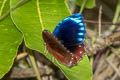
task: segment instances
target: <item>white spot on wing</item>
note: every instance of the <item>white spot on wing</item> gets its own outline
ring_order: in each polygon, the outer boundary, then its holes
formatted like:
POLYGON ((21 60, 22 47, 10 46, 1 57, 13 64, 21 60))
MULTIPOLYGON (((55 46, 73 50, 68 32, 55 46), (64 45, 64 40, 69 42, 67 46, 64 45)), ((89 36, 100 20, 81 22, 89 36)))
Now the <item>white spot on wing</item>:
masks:
POLYGON ((83 27, 79 28, 79 30, 84 31, 85 29, 86 28, 83 27))
POLYGON ((84 23, 79 23, 80 26, 84 26, 84 23))
POLYGON ((82 20, 75 18, 71 18, 71 20, 75 21, 77 23, 81 23, 82 21, 82 20))
POLYGON ((83 42, 83 38, 78 38, 77 40, 81 42, 82 40, 83 42))
POLYGON ((82 54, 82 51, 80 51, 80 54, 82 54))
POLYGON ((79 36, 83 36, 85 34, 82 33, 78 33, 79 36))

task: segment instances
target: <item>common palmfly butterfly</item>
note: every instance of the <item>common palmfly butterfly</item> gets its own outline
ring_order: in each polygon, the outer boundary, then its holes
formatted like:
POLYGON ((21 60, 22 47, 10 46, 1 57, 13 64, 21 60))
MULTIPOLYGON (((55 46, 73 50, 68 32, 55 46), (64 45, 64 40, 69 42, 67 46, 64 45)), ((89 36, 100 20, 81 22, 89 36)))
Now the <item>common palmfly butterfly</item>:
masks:
POLYGON ((79 62, 82 57, 84 54, 85 52, 84 45, 83 41, 84 43, 85 34, 86 32, 84 22, 81 14, 79 13, 75 13, 77 14, 74 14, 64 19, 58 24, 53 32, 54 33, 50 33, 48 30, 44 30, 42 33, 42 36, 45 43, 47 49, 60 63, 65 65, 69 67, 71 67, 79 62))

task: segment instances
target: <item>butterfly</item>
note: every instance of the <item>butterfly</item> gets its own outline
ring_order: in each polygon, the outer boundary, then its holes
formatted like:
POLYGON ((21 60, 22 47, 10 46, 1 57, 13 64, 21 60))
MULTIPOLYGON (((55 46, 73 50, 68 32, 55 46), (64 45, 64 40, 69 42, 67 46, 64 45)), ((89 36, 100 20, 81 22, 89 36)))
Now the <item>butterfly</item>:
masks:
POLYGON ((64 19, 59 23, 58 24, 53 32, 54 33, 51 33, 47 30, 43 30, 42 32, 42 36, 45 43, 47 49, 53 56, 58 61, 62 64, 67 65, 65 66, 71 67, 79 62, 83 55, 84 55, 85 51, 84 44, 85 34, 86 32, 84 22, 82 16, 82 14, 78 13, 71 15, 64 19))

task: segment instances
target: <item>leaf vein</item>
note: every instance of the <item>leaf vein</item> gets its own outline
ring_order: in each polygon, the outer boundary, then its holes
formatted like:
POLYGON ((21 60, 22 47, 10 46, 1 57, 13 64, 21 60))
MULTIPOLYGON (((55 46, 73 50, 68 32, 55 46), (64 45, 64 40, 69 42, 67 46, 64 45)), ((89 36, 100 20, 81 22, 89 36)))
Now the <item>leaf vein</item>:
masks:
POLYGON ((37 13, 38 11, 39 20, 41 24, 42 30, 44 30, 44 27, 41 15, 39 3, 39 0, 36 0, 37 2, 36 1, 37 5, 37 13))

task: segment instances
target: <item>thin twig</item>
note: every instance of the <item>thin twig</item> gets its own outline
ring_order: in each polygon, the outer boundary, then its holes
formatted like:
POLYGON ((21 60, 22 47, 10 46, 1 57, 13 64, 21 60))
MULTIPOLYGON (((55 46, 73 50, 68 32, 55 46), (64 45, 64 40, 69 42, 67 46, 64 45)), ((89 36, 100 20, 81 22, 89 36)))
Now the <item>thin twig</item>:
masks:
MULTIPOLYGON (((92 20, 88 20, 84 19, 85 24, 86 23, 95 24, 99 24, 99 22, 97 21, 92 20)), ((120 25, 120 23, 116 23, 108 22, 101 22, 102 25, 120 25)))
POLYGON ((37 80, 41 80, 39 71, 38 70, 36 62, 34 56, 32 52, 33 51, 27 48, 27 52, 29 53, 29 57, 31 61, 32 65, 37 77, 37 80))
POLYGON ((98 35, 101 36, 101 23, 102 11, 102 6, 100 6, 99 10, 99 14, 98 23, 99 21, 98 28, 98 33, 99 31, 98 35))
POLYGON ((19 53, 21 54, 17 55, 16 60, 21 60, 19 59, 23 58, 29 54, 25 52, 23 53, 19 53))
MULTIPOLYGON (((112 80, 116 80, 114 79, 118 76, 116 72, 115 75, 110 79, 112 80)), ((120 70, 120 65, 118 68, 119 72, 120 70)))
MULTIPOLYGON (((98 64, 97 68, 94 73, 93 79, 96 80, 97 76, 101 70, 103 70, 104 59, 105 59, 109 52, 108 50, 105 55, 104 53, 100 58, 98 63, 99 65, 98 64)), ((105 65, 104 64, 104 66, 105 66, 105 65)))
POLYGON ((119 77, 120 77, 120 73, 118 69, 107 59, 106 60, 106 61, 109 65, 110 63, 110 65, 116 72, 119 77))
POLYGON ((96 80, 97 76, 101 69, 101 67, 104 63, 104 59, 103 61, 104 57, 105 56, 102 56, 98 66, 97 65, 97 70, 95 72, 93 76, 93 80, 96 80))

